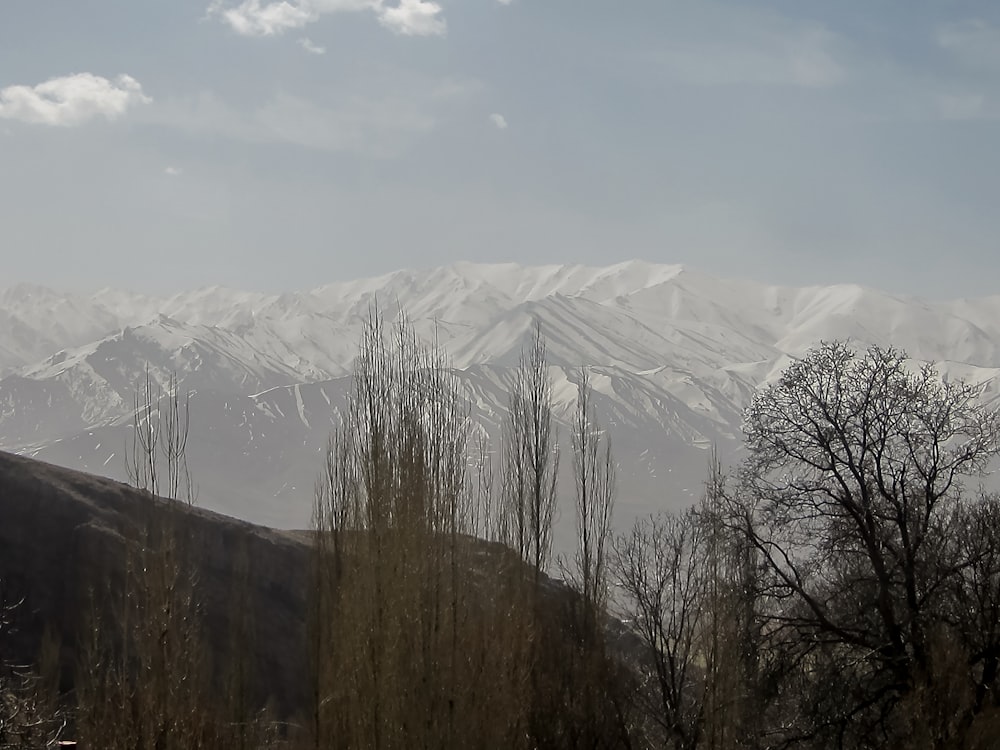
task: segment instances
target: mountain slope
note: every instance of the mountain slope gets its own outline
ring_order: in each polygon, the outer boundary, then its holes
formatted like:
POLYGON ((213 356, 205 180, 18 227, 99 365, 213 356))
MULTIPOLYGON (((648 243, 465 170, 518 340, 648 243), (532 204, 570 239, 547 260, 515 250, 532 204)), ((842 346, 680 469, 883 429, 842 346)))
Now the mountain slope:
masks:
MULTIPOLYGON (((1000 297, 932 303, 853 285, 795 288, 713 278, 680 266, 631 262, 608 267, 457 264, 425 271, 399 271, 381 277, 326 285, 308 291, 266 294, 212 287, 159 298, 107 289, 87 298, 21 286, 0 293, 0 351, 0 431, 0 447, 112 476, 122 476, 135 384, 147 372, 162 385, 174 371, 181 388, 192 392, 191 461, 205 505, 277 526, 301 526, 309 521, 313 480, 328 435, 346 391, 359 336, 374 308, 391 321, 403 310, 423 337, 443 345, 473 406, 473 418, 496 444, 511 372, 537 320, 546 336, 567 472, 569 464, 568 425, 580 366, 592 368, 596 405, 613 438, 620 467, 620 522, 656 507, 690 502, 698 493, 710 446, 717 446, 725 460, 738 455, 741 413, 755 390, 819 340, 838 338, 905 348, 917 361, 939 360, 944 377, 964 377, 983 384, 987 399, 997 397, 1000 366, 1000 297)), ((568 511, 561 522, 564 536, 572 523, 568 511)))
MULTIPOLYGON (((273 697, 282 716, 300 708, 307 703, 307 687, 301 676, 308 671, 305 637, 309 544, 305 536, 255 526, 181 504, 168 511, 166 504, 134 489, 112 481, 0 452, 0 581, 11 600, 22 602, 13 615, 19 618, 13 639, 4 642, 4 658, 20 664, 34 664, 44 634, 59 636, 65 679, 73 680, 88 619, 94 615, 95 602, 109 602, 121 595, 127 559, 142 539, 147 524, 175 523, 181 538, 187 541, 206 637, 217 664, 232 656, 238 602, 253 617, 256 637, 246 645, 245 666, 255 702, 273 697), (247 566, 246 574, 239 573, 241 563, 247 566)), ((120 611, 100 612, 100 617, 120 617, 120 611)))

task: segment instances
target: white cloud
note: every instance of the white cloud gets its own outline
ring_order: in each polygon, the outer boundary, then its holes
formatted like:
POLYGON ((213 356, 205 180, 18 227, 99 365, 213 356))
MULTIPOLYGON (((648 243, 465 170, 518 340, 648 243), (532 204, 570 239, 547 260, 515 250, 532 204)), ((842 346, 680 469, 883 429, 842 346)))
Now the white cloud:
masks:
POLYGON ((234 6, 228 5, 227 0, 213 0, 207 11, 207 17, 218 16, 239 35, 257 37, 278 35, 290 30, 300 29, 319 20, 323 16, 338 13, 372 11, 381 25, 397 34, 415 36, 440 36, 445 34, 447 29, 442 7, 432 0, 395 0, 394 4, 389 4, 388 0, 281 0, 268 2, 263 0, 245 0, 234 6))
POLYGON ((216 0, 209 8, 208 15, 218 15, 237 33, 243 36, 269 36, 282 33, 287 30, 301 28, 319 17, 308 8, 302 5, 294 5, 286 1, 263 3, 259 0, 245 0, 238 6, 226 8, 221 0, 216 0))
POLYGON ((498 113, 492 113, 489 117, 492 122, 497 129, 504 130, 508 128, 508 123, 505 117, 498 113))
POLYGON ((438 3, 427 0, 400 0, 396 7, 380 6, 377 11, 380 24, 397 34, 415 36, 442 36, 446 34, 447 30, 446 22, 441 15, 443 9, 438 3))
POLYGON ((164 169, 164 174, 171 177, 177 177, 181 175, 183 171, 181 168, 176 167, 172 166, 169 166, 164 169))
POLYGON ((993 71, 1000 70, 1000 28, 980 20, 970 20, 944 26, 938 30, 937 39, 938 44, 967 66, 993 71))
POLYGON ((316 55, 322 55, 326 53, 326 48, 313 42, 313 41, 308 38, 304 37, 298 40, 298 44, 308 53, 316 55))
POLYGON ((513 0, 498 0, 499 3, 503 5, 511 5, 513 0))
POLYGON ((76 126, 98 117, 114 120, 120 117, 135 105, 152 102, 151 98, 145 95, 139 82, 127 75, 120 75, 112 81, 89 73, 81 73, 51 79, 35 86, 16 85, 0 89, 0 118, 16 120, 28 123, 58 126, 76 126))

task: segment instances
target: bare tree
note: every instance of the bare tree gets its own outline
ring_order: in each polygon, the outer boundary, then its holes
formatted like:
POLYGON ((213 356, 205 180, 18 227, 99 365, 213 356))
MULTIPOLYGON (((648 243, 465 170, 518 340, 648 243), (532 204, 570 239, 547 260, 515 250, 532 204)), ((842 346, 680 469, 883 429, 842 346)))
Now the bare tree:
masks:
POLYGON ((553 427, 551 382, 547 367, 546 348, 540 322, 536 322, 530 346, 522 352, 510 391, 508 412, 504 427, 503 451, 504 463, 501 491, 509 543, 535 570, 536 583, 548 564, 556 500, 556 487, 559 457, 556 431, 553 427))
POLYGON ((759 563, 756 553, 741 533, 735 530, 728 515, 731 502, 718 454, 712 450, 703 501, 693 511, 705 534, 705 600, 703 606, 705 622, 700 663, 704 670, 703 710, 704 722, 702 746, 710 750, 727 750, 731 748, 759 748, 767 744, 763 736, 763 716, 775 701, 775 686, 783 681, 782 665, 765 648, 764 621, 760 613, 759 563))
POLYGON ((311 628, 315 663, 313 741, 315 747, 374 748, 523 747, 526 685, 529 669, 530 626, 522 577, 504 556, 475 556, 465 534, 481 526, 474 520, 468 477, 469 408, 440 352, 421 344, 404 320, 392 333, 385 331, 377 313, 372 313, 356 359, 353 387, 342 422, 331 438, 324 473, 318 484, 315 517, 317 540, 311 628))
POLYGON ((991 706, 1000 708, 1000 697, 997 690, 1000 667, 1000 497, 992 495, 967 503, 961 525, 954 539, 959 546, 957 556, 964 564, 950 583, 950 605, 943 614, 952 630, 960 634, 971 666, 977 669, 973 710, 977 714, 991 706))
POLYGON ((705 528, 692 510, 679 514, 662 514, 637 521, 630 532, 615 539, 614 577, 623 597, 626 618, 646 647, 650 682, 640 694, 646 714, 659 728, 660 741, 666 746, 678 750, 692 750, 698 747, 702 738, 705 682, 703 672, 709 583, 707 557, 709 539, 705 528))
POLYGON ((572 428, 573 465, 576 490, 576 522, 577 526, 576 579, 581 594, 584 613, 583 629, 585 634, 593 630, 597 618, 605 612, 607 601, 607 557, 615 495, 615 469, 612 457, 610 436, 603 433, 594 413, 589 371, 584 367, 580 373, 577 401, 572 428))
POLYGON ((118 538, 124 549, 125 569, 119 581, 109 580, 105 589, 92 591, 92 612, 81 641, 83 646, 77 682, 79 740, 87 747, 175 750, 232 746, 233 728, 240 725, 225 715, 226 699, 214 686, 195 573, 190 558, 192 540, 182 531, 185 510, 195 499, 186 459, 189 424, 189 401, 178 393, 176 379, 171 377, 165 392, 154 384, 148 371, 137 387, 133 440, 125 462, 133 484, 151 495, 139 510, 134 540, 129 533, 118 538))
POLYGON ((165 389, 154 382, 147 367, 143 380, 136 386, 134 397, 134 421, 130 448, 125 453, 126 472, 132 485, 155 496, 184 502, 189 505, 195 504, 196 496, 187 462, 187 443, 190 430, 190 393, 182 395, 178 392, 178 383, 175 373, 170 375, 165 389))
POLYGON ((637 520, 630 533, 616 537, 611 565, 618 592, 615 600, 621 615, 644 644, 637 666, 645 681, 638 695, 640 708, 660 745, 678 750, 756 748, 764 746, 761 714, 772 700, 775 667, 766 656, 759 607, 756 554, 744 538, 733 530, 727 515, 730 503, 721 466, 713 450, 703 498, 697 506, 681 512, 663 513, 637 520))
MULTIPOLYGON (((940 661, 934 656, 952 587, 980 554, 955 543, 964 531, 963 479, 978 476, 1000 449, 1000 418, 978 401, 979 389, 961 382, 943 382, 933 367, 911 368, 902 352, 875 347, 858 354, 847 343, 824 343, 788 368, 777 383, 760 392, 747 412, 744 426, 749 454, 742 473, 743 491, 738 526, 766 566, 771 635, 783 634, 785 646, 795 651, 814 679, 801 690, 811 703, 785 739, 879 747, 898 741, 901 721, 895 706, 937 683, 940 661)), ((988 662, 979 661, 978 680, 989 674, 988 662)), ((948 737, 937 737, 931 747, 947 747, 948 737)))

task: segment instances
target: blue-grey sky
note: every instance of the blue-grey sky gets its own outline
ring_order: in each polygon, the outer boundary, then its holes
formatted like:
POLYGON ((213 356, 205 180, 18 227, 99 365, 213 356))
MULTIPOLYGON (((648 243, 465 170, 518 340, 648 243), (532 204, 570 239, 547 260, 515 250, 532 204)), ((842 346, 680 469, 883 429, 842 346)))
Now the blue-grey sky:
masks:
POLYGON ((214 283, 272 291, 461 260, 607 264, 631 258, 690 265, 716 275, 800 284, 850 281, 934 298, 1000 293, 1000 6, 993 0, 704 0, 278 0, 73 0, 7 0, 0 12, 0 287, 22 280, 87 290, 112 285, 159 292, 214 283))

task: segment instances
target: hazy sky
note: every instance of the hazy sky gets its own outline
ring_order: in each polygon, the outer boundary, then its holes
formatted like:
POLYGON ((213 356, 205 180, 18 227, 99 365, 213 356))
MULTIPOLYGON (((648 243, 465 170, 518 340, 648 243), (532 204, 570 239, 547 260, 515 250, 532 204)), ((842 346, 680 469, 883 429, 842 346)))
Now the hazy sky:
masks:
POLYGON ((273 291, 460 260, 608 264, 631 258, 691 265, 711 273, 785 283, 859 282, 900 292, 939 297, 1000 293, 1000 2, 952 0, 685 0, 170 0, 3 0, 0 14, 0 287, 22 280, 87 290, 107 285, 162 291, 217 283, 273 291))

